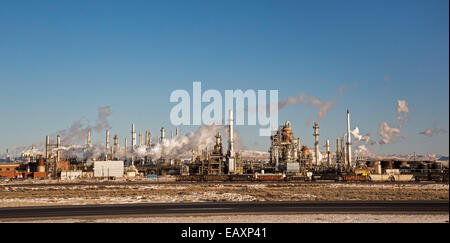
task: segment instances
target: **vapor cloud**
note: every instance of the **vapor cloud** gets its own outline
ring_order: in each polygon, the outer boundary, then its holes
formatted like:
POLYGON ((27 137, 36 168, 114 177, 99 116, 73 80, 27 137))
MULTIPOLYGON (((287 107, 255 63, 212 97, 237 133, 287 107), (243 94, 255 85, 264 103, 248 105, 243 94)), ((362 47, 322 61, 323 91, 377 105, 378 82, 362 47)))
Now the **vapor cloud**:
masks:
POLYGON ((318 109, 317 118, 319 120, 324 117, 330 109, 336 105, 336 101, 323 101, 313 96, 310 96, 306 94, 302 93, 301 93, 296 97, 294 97, 290 96, 286 99, 279 102, 278 107, 279 111, 280 110, 288 106, 294 106, 300 104, 301 104, 314 107, 314 108, 318 109))
POLYGON ((431 137, 437 135, 441 133, 445 133, 447 132, 446 130, 442 128, 438 129, 435 129, 427 128, 425 131, 421 132, 418 133, 424 135, 431 137))
POLYGON ((100 132, 106 129, 112 129, 108 121, 108 118, 111 113, 110 106, 104 106, 102 107, 98 107, 98 117, 96 121, 96 124, 92 126, 84 123, 82 119, 76 121, 67 129, 61 130, 55 133, 56 135, 60 135, 62 140, 62 144, 69 145, 85 140, 87 135, 88 131, 93 130, 97 132, 100 132))
POLYGON ((407 113, 409 113, 409 111, 406 100, 397 100, 397 120, 400 121, 404 120, 405 122, 407 119, 407 113))
POLYGON ((370 138, 370 134, 367 133, 366 135, 361 135, 359 131, 359 128, 357 127, 355 127, 355 129, 349 132, 353 135, 353 138, 354 136, 356 142, 360 142, 361 141, 366 143, 369 142, 370 138))
POLYGON ((378 133, 380 137, 380 144, 388 144, 392 142, 396 142, 401 137, 400 132, 401 134, 401 126, 397 127, 392 127, 386 122, 382 122, 380 125, 378 133))

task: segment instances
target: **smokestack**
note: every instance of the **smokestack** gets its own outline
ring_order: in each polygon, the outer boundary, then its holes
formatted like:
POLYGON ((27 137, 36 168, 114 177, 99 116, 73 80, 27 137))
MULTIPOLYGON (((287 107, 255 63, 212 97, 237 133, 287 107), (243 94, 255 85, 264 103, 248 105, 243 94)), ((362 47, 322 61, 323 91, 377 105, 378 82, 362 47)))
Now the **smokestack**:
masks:
POLYGON ((351 141, 350 124, 350 118, 349 111, 347 108, 347 149, 348 157, 347 155, 348 161, 348 166, 352 166, 351 149, 351 141))
POLYGON ((336 151, 336 163, 340 163, 341 155, 340 140, 339 136, 337 139, 336 137, 336 146, 337 144, 336 151))
POLYGON ((139 146, 142 146, 143 144, 143 137, 141 131, 139 134, 139 146))
MULTIPOLYGON (((344 143, 342 146, 343 150, 342 154, 344 155, 344 165, 347 165, 348 164, 348 160, 347 155, 348 157, 347 150, 347 145, 346 147, 344 143)), ((345 135, 342 140, 343 144, 345 141, 345 137, 346 139, 345 135)))
POLYGON ((233 111, 231 108, 229 111, 229 148, 227 156, 228 166, 228 170, 230 174, 234 174, 236 170, 236 162, 234 148, 234 130, 233 126, 234 124, 233 111))
POLYGON ((110 133, 108 129, 106 131, 106 149, 109 149, 110 147, 110 133))
POLYGON ((135 126, 133 122, 132 127, 132 132, 131 130, 132 137, 132 141, 130 142, 132 142, 131 146, 133 149, 136 145, 136 137, 135 126))
POLYGON ((125 154, 124 158, 125 156, 124 160, 128 159, 127 158, 127 138, 124 138, 124 156, 125 154))
POLYGON ((326 148, 327 154, 328 166, 331 168, 332 165, 331 158, 330 143, 328 139, 326 141, 326 148))
POLYGON ((89 129, 87 137, 87 144, 88 146, 91 145, 91 132, 89 129))
POLYGON ((319 127, 317 122, 315 122, 313 127, 314 131, 313 137, 314 135, 315 139, 315 153, 316 165, 319 165, 319 133, 318 131, 319 127))
MULTIPOLYGON (((59 149, 61 146, 61 140, 60 135, 57 135, 57 146, 55 146, 59 149)), ((55 161, 59 162, 61 159, 61 151, 59 150, 57 150, 57 160, 55 161)))
POLYGON ((231 108, 229 111, 229 133, 230 131, 229 138, 229 147, 230 153, 234 155, 234 122, 233 111, 231 108))
POLYGON ((150 132, 149 130, 146 130, 145 137, 145 143, 147 148, 150 148, 151 147, 151 143, 150 132))
POLYGON ((176 130, 175 136, 178 137, 179 135, 179 129, 177 127, 176 130))
POLYGON ((416 159, 416 152, 414 152, 414 161, 418 161, 416 159))
POLYGON ((119 138, 116 133, 114 136, 114 149, 117 151, 119 148, 119 138))
POLYGON ((50 155, 50 140, 49 136, 46 136, 46 140, 45 151, 46 159, 49 159, 50 155))
POLYGON ((161 141, 159 142, 164 143, 165 137, 165 129, 163 126, 161 129, 161 135, 160 139, 161 141))

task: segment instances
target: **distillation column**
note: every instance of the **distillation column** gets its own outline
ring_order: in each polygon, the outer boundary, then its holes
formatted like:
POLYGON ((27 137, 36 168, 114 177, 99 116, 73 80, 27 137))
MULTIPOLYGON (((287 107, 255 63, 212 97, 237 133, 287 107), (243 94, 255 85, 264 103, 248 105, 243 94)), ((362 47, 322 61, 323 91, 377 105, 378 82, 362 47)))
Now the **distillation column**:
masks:
POLYGON ((315 137, 315 164, 318 165, 319 165, 319 131, 318 133, 319 126, 317 122, 315 122, 313 128, 314 128, 314 132, 313 136, 315 137))
POLYGON ((347 108, 347 154, 348 152, 347 159, 349 168, 351 165, 352 167, 352 165, 351 142, 350 124, 350 118, 349 111, 347 108))

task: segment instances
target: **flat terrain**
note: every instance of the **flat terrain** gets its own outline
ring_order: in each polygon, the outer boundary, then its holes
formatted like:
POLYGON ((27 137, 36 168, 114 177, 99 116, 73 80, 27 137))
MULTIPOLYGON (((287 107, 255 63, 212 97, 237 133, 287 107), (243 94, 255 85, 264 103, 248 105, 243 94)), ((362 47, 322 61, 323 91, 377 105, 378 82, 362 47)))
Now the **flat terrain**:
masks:
POLYGON ((382 200, 449 200, 449 185, 440 183, 310 183, 273 182, 263 183, 250 183, 246 182, 238 183, 200 183, 196 182, 176 183, 154 183, 143 181, 79 182, 35 181, 26 181, 22 182, 0 182, 0 207, 50 206, 59 205, 76 205, 150 203, 207 202, 240 202, 289 201, 324 201, 357 200, 377 201, 382 200))

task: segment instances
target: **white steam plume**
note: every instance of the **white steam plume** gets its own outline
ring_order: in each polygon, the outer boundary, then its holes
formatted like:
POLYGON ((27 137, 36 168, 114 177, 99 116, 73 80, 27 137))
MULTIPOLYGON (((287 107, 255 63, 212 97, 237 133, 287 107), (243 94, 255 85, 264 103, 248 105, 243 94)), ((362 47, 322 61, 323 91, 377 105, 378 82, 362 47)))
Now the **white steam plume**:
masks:
POLYGON ((366 135, 361 135, 359 131, 359 128, 358 127, 354 127, 356 128, 352 131, 349 132, 353 135, 353 138, 354 136, 356 142, 357 142, 361 141, 366 143, 369 142, 370 138, 370 134, 367 133, 366 135))
POLYGON ((98 117, 95 126, 88 125, 90 124, 85 125, 82 120, 77 120, 67 129, 56 132, 55 135, 60 135, 62 139, 62 144, 68 145, 77 143, 78 142, 84 141, 87 135, 88 131, 93 130, 97 132, 101 132, 105 129, 110 129, 111 127, 108 122, 107 118, 111 113, 109 106, 105 106, 101 107, 98 107, 98 117))
POLYGON ((435 129, 427 128, 425 131, 421 132, 418 133, 424 135, 431 137, 435 135, 437 135, 441 133, 445 133, 447 132, 446 130, 442 128, 438 129, 435 129))
POLYGON ((378 133, 380 137, 380 138, 379 144, 388 144, 392 142, 396 142, 401 137, 400 132, 401 134, 401 126, 397 127, 399 128, 392 127, 386 122, 382 122, 380 125, 378 133))
POLYGON ((290 96, 286 99, 279 102, 278 107, 279 111, 280 110, 290 105, 295 106, 293 105, 302 104, 312 106, 317 109, 319 110, 317 115, 318 121, 322 118, 327 114, 328 110, 336 105, 336 101, 327 101, 325 102, 313 96, 310 96, 306 94, 302 93, 301 93, 296 97, 294 97, 290 96))
POLYGON ((404 120, 405 122, 407 119, 407 113, 409 113, 408 105, 406 100, 397 100, 397 120, 400 121, 404 120))

